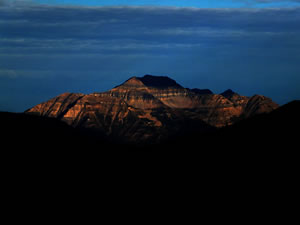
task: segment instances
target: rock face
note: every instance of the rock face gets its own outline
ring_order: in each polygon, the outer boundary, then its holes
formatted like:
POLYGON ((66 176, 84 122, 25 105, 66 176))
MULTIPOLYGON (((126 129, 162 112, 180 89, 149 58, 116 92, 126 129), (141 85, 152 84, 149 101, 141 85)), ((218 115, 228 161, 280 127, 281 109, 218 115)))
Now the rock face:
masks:
POLYGON ((81 94, 65 93, 38 105, 26 111, 26 113, 35 114, 42 116, 57 118, 75 127, 94 129, 110 137, 124 140, 137 142, 148 141, 157 141, 195 125, 199 128, 207 129, 209 127, 221 127, 232 124, 242 118, 247 118, 257 114, 270 112, 279 106, 271 100, 263 96, 257 95, 250 98, 239 95, 230 90, 226 91, 220 95, 214 94, 209 90, 191 89, 184 88, 169 77, 146 75, 142 77, 133 77, 129 79, 122 84, 106 92, 89 94, 87 95, 81 94))

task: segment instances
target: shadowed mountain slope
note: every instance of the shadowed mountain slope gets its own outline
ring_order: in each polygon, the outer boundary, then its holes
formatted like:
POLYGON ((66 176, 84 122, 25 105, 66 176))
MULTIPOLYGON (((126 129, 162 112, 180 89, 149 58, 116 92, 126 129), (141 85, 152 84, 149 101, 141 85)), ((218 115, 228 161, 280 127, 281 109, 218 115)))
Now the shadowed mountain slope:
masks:
POLYGON ((223 128, 221 133, 227 136, 240 136, 262 138, 270 138, 274 142, 280 142, 287 139, 293 139, 299 135, 297 131, 300 125, 300 100, 296 100, 284 105, 269 113, 263 113, 252 117, 245 120, 240 121, 233 125, 228 127, 223 128))
POLYGON ((184 124, 202 124, 202 130, 211 127, 223 127, 232 124, 241 119, 248 118, 254 115, 272 111, 279 106, 268 98, 263 96, 257 95, 250 97, 241 96, 236 93, 227 91, 220 95, 214 94, 208 90, 192 89, 184 88, 175 81, 170 78, 163 76, 158 76, 146 75, 142 77, 133 77, 129 79, 122 84, 106 92, 85 95, 83 94, 65 93, 38 105, 26 111, 27 114, 33 114, 45 117, 51 117, 56 118, 65 122, 73 127, 93 129, 110 138, 132 143, 147 142, 159 142, 173 135, 183 129, 184 124))
MULTIPOLYGON (((148 142, 149 146, 141 145, 148 148, 139 148, 135 150, 150 150, 155 152, 159 151, 163 154, 188 152, 203 154, 213 154, 215 151, 221 154, 259 154, 271 154, 289 152, 292 150, 296 151, 295 145, 298 139, 298 134, 297 130, 300 125, 300 101, 293 101, 269 113, 260 114, 247 119, 242 120, 230 126, 218 129, 209 126, 201 121, 183 119, 179 116, 173 120, 164 120, 164 112, 158 112, 157 118, 165 121, 165 126, 172 128, 167 138, 158 143, 148 142)), ((116 139, 109 140, 107 136, 96 130, 74 128, 55 118, 52 118, 30 115, 22 113, 12 113, 0 112, 1 135, 1 139, 3 146, 8 146, 7 149, 3 148, 1 152, 11 149, 21 150, 27 152, 34 150, 48 151, 53 152, 60 153, 78 150, 89 149, 88 151, 112 152, 117 151, 125 151, 129 149, 134 150, 133 145, 119 145, 123 142, 116 142, 116 139), (44 149, 46 145, 48 150, 44 149)))
MULTIPOLYGON (((238 163, 249 163, 258 162, 262 165, 267 166, 274 163, 278 166, 285 165, 289 162, 293 162, 298 159, 298 138, 299 134, 298 130, 300 126, 300 101, 296 100, 280 107, 271 112, 261 114, 239 121, 232 125, 215 130, 211 132, 202 133, 196 132, 185 134, 172 138, 164 143, 166 147, 160 148, 165 150, 165 154, 174 154, 174 149, 178 149, 177 153, 181 153, 182 149, 187 149, 186 151, 202 157, 213 156, 221 160, 222 158, 231 162, 238 163), (281 163, 280 165, 275 163, 281 163)), ((227 162, 221 162, 225 164, 227 162)))

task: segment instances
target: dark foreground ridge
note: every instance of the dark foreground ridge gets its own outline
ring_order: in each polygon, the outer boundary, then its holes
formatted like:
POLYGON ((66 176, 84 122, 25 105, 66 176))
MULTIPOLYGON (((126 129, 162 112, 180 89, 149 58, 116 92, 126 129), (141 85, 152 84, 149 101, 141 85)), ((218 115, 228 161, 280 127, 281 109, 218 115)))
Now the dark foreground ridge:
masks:
POLYGON ((9 149, 18 149, 24 151, 39 150, 42 152, 49 147, 53 151, 65 152, 78 150, 87 152, 92 151, 103 152, 152 151, 160 154, 166 152, 196 153, 198 154, 207 153, 211 151, 224 152, 239 151, 240 153, 251 152, 258 152, 271 151, 275 152, 277 147, 285 144, 287 148, 280 150, 285 151, 291 151, 288 147, 291 143, 297 142, 298 133, 296 132, 300 125, 300 101, 293 101, 269 113, 254 116, 223 128, 215 128, 208 126, 204 127, 204 124, 185 121, 180 124, 176 124, 183 130, 158 143, 146 143, 139 145, 131 143, 118 142, 114 139, 108 138, 103 133, 102 137, 97 130, 78 128, 74 128, 59 120, 54 118, 43 117, 21 113, 16 113, 0 112, 0 119, 2 138, 2 145, 8 144, 9 149))
POLYGON ((299 159, 298 146, 300 119, 300 101, 294 101, 277 109, 270 113, 256 116, 239 122, 234 125, 204 133, 191 129, 189 133, 183 133, 159 144, 139 146, 128 144, 122 144, 99 138, 99 134, 93 137, 93 132, 87 133, 78 128, 74 128, 57 119, 24 114, 0 113, 1 145, 1 165, 3 170, 5 193, 12 193, 18 200, 28 196, 28 201, 32 201, 33 196, 37 195, 38 200, 46 194, 49 199, 54 197, 55 204, 68 195, 72 205, 75 197, 82 192, 93 199, 99 189, 105 193, 121 193, 116 197, 127 195, 132 202, 132 195, 139 198, 150 193, 150 197, 165 198, 165 193, 170 193, 170 202, 180 193, 186 198, 192 199, 201 192, 201 201, 205 198, 208 203, 224 202, 225 206, 230 202, 239 205, 242 200, 247 205, 252 202, 251 208, 263 199, 264 204, 261 211, 265 213, 266 201, 272 207, 277 208, 281 203, 278 199, 293 199, 297 191, 297 182, 299 159))
POLYGON ((171 177, 178 182, 178 176, 196 183, 207 181, 217 193, 220 186, 227 182, 240 185, 241 179, 249 189, 249 178, 254 185, 260 185, 267 182, 271 179, 277 184, 279 176, 281 181, 285 185, 296 177, 299 151, 297 147, 299 143, 297 130, 300 125, 300 101, 295 101, 283 106, 268 114, 260 115, 241 121, 234 125, 219 129, 203 131, 203 126, 197 127, 197 124, 185 124, 191 129, 168 138, 159 143, 138 145, 130 143, 121 143, 103 136, 99 136, 99 132, 88 131, 81 128, 74 128, 54 118, 48 118, 23 114, 0 113, 1 135, 1 157, 6 173, 11 178, 15 180, 16 175, 23 174, 27 178, 29 174, 36 174, 35 182, 39 181, 41 177, 47 177, 55 172, 55 179, 59 178, 64 181, 71 175, 77 180, 79 174, 92 180, 104 174, 116 182, 116 175, 122 175, 123 179, 127 179, 129 174, 134 176, 134 182, 139 182, 141 177, 148 180, 148 175, 154 173, 155 179, 160 179, 164 182, 171 177))

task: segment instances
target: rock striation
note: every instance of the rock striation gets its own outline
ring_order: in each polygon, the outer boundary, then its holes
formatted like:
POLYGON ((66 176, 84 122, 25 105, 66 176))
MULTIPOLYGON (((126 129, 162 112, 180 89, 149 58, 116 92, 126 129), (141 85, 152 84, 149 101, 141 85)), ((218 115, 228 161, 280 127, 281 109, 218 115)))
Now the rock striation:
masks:
POLYGON ((138 142, 149 141, 154 142, 159 141, 169 136, 189 128, 188 124, 193 125, 197 124, 197 128, 220 127, 230 125, 243 118, 248 118, 254 115, 273 111, 279 106, 269 98, 259 95, 248 97, 242 96, 230 90, 225 91, 221 94, 213 94, 210 90, 190 89, 184 88, 171 78, 164 76, 158 76, 146 75, 142 77, 132 77, 120 85, 106 92, 89 94, 85 95, 83 94, 65 93, 38 105, 26 111, 26 113, 55 118, 61 120, 74 127, 93 129, 112 138, 116 138, 119 140, 138 142))

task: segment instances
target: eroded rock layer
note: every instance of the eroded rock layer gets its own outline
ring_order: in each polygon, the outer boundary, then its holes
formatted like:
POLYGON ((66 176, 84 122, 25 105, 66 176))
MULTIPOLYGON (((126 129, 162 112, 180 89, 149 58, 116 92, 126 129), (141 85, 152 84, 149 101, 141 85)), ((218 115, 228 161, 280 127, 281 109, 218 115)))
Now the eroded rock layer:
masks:
POLYGON ((190 89, 184 88, 168 77, 146 75, 142 77, 133 77, 129 79, 122 84, 106 92, 89 94, 87 95, 81 94, 65 93, 38 105, 26 111, 26 113, 37 114, 41 116, 57 118, 75 127, 88 128, 94 129, 108 136, 130 141, 158 141, 179 131, 184 127, 188 130, 188 124, 196 124, 205 129, 210 126, 215 127, 222 127, 233 123, 241 118, 247 118, 257 114, 270 112, 279 106, 267 97, 256 95, 249 98, 228 90, 221 94, 213 94, 210 90, 190 89))

